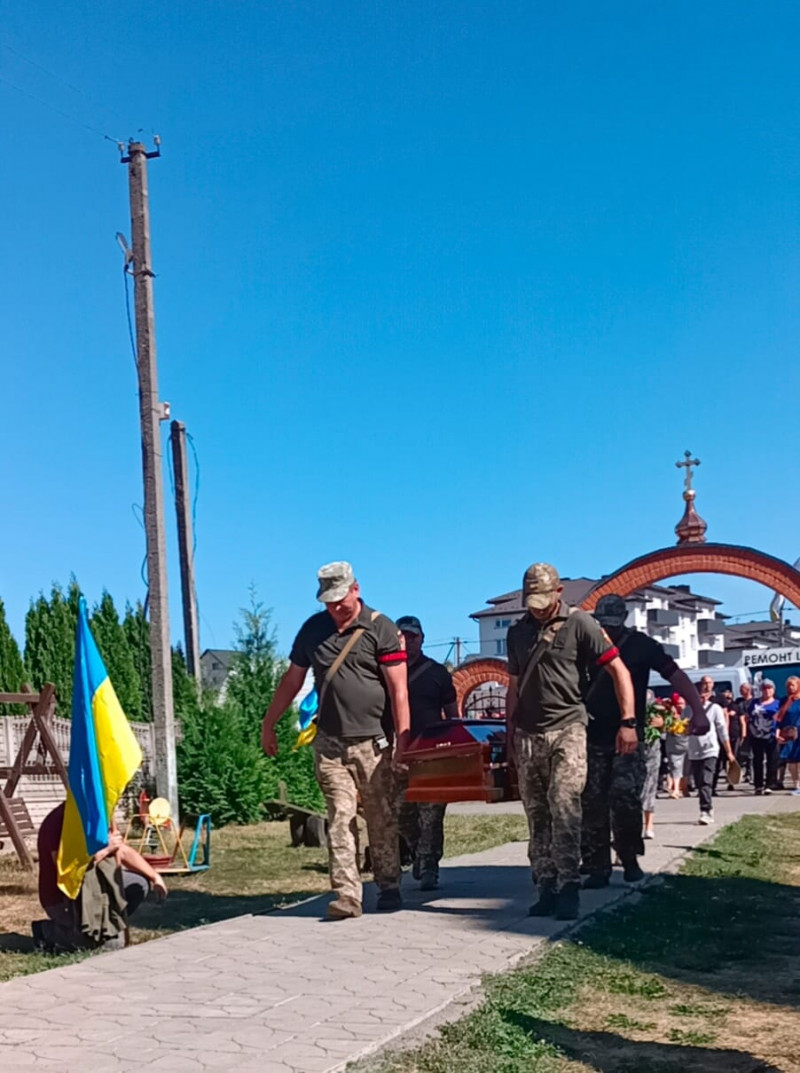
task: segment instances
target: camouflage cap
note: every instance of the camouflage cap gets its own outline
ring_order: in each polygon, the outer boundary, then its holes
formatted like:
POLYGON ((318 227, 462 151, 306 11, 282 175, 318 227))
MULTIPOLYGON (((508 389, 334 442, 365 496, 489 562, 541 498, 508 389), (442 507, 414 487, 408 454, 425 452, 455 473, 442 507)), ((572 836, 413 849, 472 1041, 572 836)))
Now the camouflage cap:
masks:
POLYGON ((628 611, 625 601, 622 597, 616 594, 608 594, 599 599, 593 615, 603 627, 616 627, 624 625, 627 617, 628 611))
POLYGON ((528 610, 543 610, 551 604, 561 583, 558 572, 552 565, 545 563, 535 563, 526 570, 523 581, 523 602, 528 610))
POLYGON ((396 624, 401 632, 416 634, 423 637, 423 630, 419 619, 415 616, 408 615, 400 617, 396 620, 396 624))
POLYGON ((338 561, 322 566, 318 571, 317 576, 319 583, 317 594, 317 599, 322 602, 338 602, 346 596, 355 581, 353 569, 350 563, 343 561, 338 561))

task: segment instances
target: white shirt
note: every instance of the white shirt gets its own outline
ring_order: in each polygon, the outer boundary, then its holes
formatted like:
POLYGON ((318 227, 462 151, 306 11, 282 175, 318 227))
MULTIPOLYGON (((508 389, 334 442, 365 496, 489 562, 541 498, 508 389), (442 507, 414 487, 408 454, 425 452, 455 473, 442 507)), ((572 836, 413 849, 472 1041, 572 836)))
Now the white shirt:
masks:
POLYGON ((690 760, 698 760, 718 756, 721 744, 729 741, 727 722, 722 708, 714 703, 703 706, 711 725, 706 735, 689 737, 688 755, 690 760))

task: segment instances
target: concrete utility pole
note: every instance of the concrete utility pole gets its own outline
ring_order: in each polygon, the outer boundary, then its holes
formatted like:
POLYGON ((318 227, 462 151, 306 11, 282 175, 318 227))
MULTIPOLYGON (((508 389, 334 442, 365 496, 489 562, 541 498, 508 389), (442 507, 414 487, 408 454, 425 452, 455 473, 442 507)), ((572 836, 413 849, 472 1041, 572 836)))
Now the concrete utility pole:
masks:
POLYGON ((131 217, 136 336, 144 490, 144 517, 146 538, 152 681, 152 705, 155 735, 155 769, 157 794, 169 801, 173 817, 178 818, 178 801, 166 558, 166 547, 160 422, 169 418, 169 405, 160 402, 158 396, 150 237, 147 173, 147 160, 160 155, 156 138, 157 151, 148 153, 143 143, 131 141, 121 163, 128 164, 131 217))
POLYGON ((455 650, 455 665, 456 667, 460 666, 461 662, 461 657, 462 641, 460 637, 456 637, 454 640, 455 650))
POLYGON ((171 424, 171 441, 175 487, 174 491, 178 533, 185 648, 188 673, 200 683, 199 631, 194 574, 194 555, 192 513, 190 503, 186 441, 186 428, 184 423, 174 419, 171 424))

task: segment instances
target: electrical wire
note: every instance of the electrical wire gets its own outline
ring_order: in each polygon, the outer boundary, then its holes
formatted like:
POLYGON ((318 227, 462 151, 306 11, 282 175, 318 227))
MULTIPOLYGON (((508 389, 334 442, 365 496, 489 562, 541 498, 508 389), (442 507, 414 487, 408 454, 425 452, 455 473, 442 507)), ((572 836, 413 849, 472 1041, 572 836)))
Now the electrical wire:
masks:
POLYGON ((123 144, 121 139, 114 138, 97 128, 58 108, 44 99, 17 85, 1 75, 0 82, 4 84, 65 119, 95 134, 117 146, 123 144))
POLYGON ((95 100, 79 87, 71 83, 55 72, 46 67, 38 61, 31 58, 6 42, 0 42, 0 45, 10 53, 54 80, 81 97, 95 108, 102 110, 118 119, 127 126, 128 122, 120 113, 95 100))
POLYGON ((127 321, 129 340, 135 368, 138 375, 138 358, 134 333, 132 316, 131 312, 130 289, 130 277, 126 263, 123 267, 127 321))
POLYGON ((199 493, 200 481, 200 467, 198 453, 192 435, 187 432, 186 436, 192 450, 194 461, 195 477, 194 492, 192 500, 192 521, 193 543, 192 554, 194 558, 197 546, 197 527, 196 523, 197 515, 197 505, 199 493))

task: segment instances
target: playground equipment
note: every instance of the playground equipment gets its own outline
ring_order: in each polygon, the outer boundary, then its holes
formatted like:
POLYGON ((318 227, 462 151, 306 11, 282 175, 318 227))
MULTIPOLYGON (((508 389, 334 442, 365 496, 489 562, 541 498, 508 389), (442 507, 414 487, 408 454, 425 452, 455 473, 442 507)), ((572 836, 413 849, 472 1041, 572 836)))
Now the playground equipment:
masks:
POLYGON ((48 682, 37 695, 26 685, 21 693, 0 693, 0 704, 26 705, 30 720, 13 764, 0 767, 0 779, 7 780, 0 794, 0 839, 7 837, 11 839, 23 869, 33 871, 35 863, 25 838, 33 838, 36 832, 24 799, 14 795, 22 776, 58 776, 68 790, 67 771, 51 727, 51 719, 55 706, 55 687, 48 682))
POLYGON ((158 873, 170 875, 192 874, 206 871, 210 866, 210 853, 212 822, 209 814, 199 816, 194 829, 188 854, 184 842, 184 836, 187 832, 186 824, 177 827, 171 818, 169 802, 164 798, 156 798, 151 801, 142 793, 139 799, 139 810, 128 823, 124 840, 139 852, 158 873))

